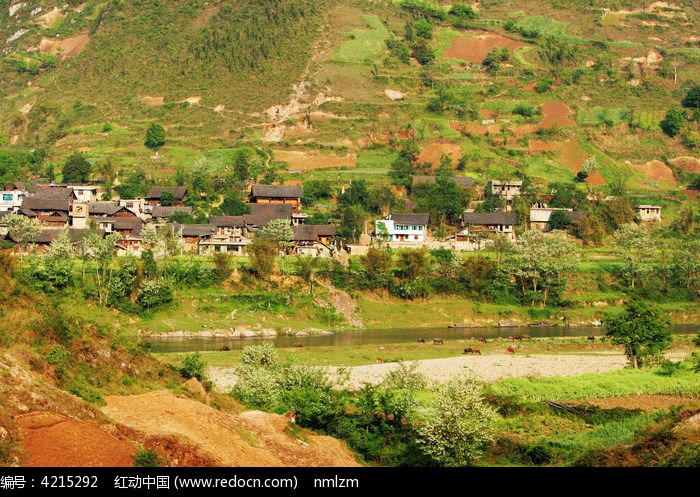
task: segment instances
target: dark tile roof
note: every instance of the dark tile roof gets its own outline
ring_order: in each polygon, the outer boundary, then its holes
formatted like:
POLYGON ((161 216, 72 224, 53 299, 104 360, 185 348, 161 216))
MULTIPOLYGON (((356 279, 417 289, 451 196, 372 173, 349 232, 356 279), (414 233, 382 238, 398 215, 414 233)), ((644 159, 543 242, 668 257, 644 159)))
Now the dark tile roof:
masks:
POLYGON ((428 225, 429 221, 429 213, 392 213, 389 218, 394 221, 395 224, 408 225, 428 225))
POLYGON ((130 231, 132 235, 139 235, 143 226, 143 221, 139 218, 128 218, 118 217, 113 220, 114 229, 120 231, 130 231))
POLYGON ((151 214, 153 218, 167 218, 171 217, 174 212, 185 212, 191 215, 193 212, 192 207, 186 206, 154 206, 152 210, 151 214))
POLYGON ((191 238, 208 235, 216 233, 217 226, 213 224, 173 224, 174 228, 181 230, 181 236, 191 238))
POLYGON ((279 218, 291 219, 293 212, 293 206, 290 204, 256 204, 249 204, 251 209, 251 213, 244 216, 247 225, 261 228, 271 220, 279 218))
POLYGON ((50 188, 39 188, 32 194, 28 196, 23 200, 22 207, 36 211, 60 211, 69 212, 71 201, 74 196, 72 187, 52 187, 50 188))
POLYGON ((245 227, 245 216, 227 216, 209 216, 209 223, 214 225, 218 227, 245 227))
MULTIPOLYGON (((455 181, 456 184, 464 188, 471 188, 474 186, 474 182, 473 178, 464 176, 453 176, 451 179, 455 181)), ((429 175, 415 175, 413 178, 413 186, 423 183, 428 182, 435 183, 435 176, 429 175)))
POLYGON ((273 185, 253 184, 251 188, 251 198, 300 198, 302 195, 302 188, 298 185, 273 185))
POLYGON ((513 225, 517 224, 517 214, 513 212, 508 212, 494 211, 492 212, 465 212, 463 215, 463 220, 465 224, 488 225, 513 225))
POLYGON ((337 233, 335 226, 329 225, 301 225, 297 226, 291 226, 294 233, 293 241, 317 241, 320 236, 335 236, 337 233))
POLYGON ((114 202, 91 202, 89 205, 89 214, 97 216, 110 216, 125 207, 121 206, 114 202))
POLYGON ((171 187, 155 186, 150 189, 145 198, 151 200, 160 200, 161 194, 165 191, 169 191, 172 193, 175 200, 183 200, 187 193, 187 187, 171 187))

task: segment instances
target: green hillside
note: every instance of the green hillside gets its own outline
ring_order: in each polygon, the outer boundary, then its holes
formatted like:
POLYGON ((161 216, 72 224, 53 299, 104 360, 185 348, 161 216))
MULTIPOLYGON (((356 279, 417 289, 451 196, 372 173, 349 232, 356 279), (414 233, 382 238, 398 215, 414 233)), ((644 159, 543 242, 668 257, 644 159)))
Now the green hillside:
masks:
POLYGON ((165 2, 61 1, 0 1, 0 92, 0 143, 3 155, 0 177, 4 182, 54 174, 57 180, 67 156, 80 150, 94 166, 92 175, 113 183, 121 171, 141 170, 151 181, 175 183, 194 171, 219 174, 228 168, 235 150, 246 145, 258 150, 261 162, 278 170, 277 180, 331 179, 337 187, 359 177, 384 183, 401 139, 412 138, 419 148, 426 173, 447 152, 461 172, 484 184, 490 177, 523 177, 540 184, 574 180, 587 158, 595 157, 595 167, 581 188, 609 190, 622 187, 662 196, 686 190, 697 180, 700 137, 697 107, 681 104, 699 80, 698 7, 690 0, 666 4, 634 1, 512 2, 489 0, 472 5, 415 0, 374 1, 300 0, 195 2, 183 0, 165 2), (143 144, 146 127, 154 121, 165 125, 167 143, 156 155, 143 144), (681 109, 682 123, 676 133, 664 133, 661 124, 672 107, 681 109), (356 158, 373 154, 372 168, 356 158))

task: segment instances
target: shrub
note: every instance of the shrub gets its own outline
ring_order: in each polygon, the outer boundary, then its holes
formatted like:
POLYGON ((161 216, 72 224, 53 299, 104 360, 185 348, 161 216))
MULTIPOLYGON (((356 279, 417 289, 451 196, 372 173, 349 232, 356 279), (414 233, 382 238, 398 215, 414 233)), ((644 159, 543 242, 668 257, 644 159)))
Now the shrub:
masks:
POLYGON ((206 364, 203 359, 200 352, 196 352, 188 355, 183 359, 183 364, 180 370, 180 374, 186 379, 195 378, 200 381, 205 381, 206 377, 205 373, 206 369, 206 364))
POLYGON ((156 467, 163 466, 164 462, 159 455, 155 451, 146 449, 140 448, 137 452, 132 458, 134 467, 156 467))
POLYGON ((138 301, 143 308, 147 310, 150 310, 161 306, 172 301, 173 299, 172 285, 169 279, 161 278, 151 278, 144 281, 139 291, 138 301))
POLYGON ((244 347, 242 351, 242 355, 240 361, 243 365, 256 367, 265 366, 269 366, 277 362, 278 357, 278 353, 274 345, 269 342, 265 342, 259 345, 252 345, 244 347))
POLYGON ((442 466, 458 467, 467 465, 482 455, 486 444, 494 438, 493 430, 496 419, 495 410, 483 402, 482 385, 465 377, 453 380, 439 388, 435 399, 422 415, 422 421, 417 425, 418 437, 417 442, 420 449, 429 457, 442 466))

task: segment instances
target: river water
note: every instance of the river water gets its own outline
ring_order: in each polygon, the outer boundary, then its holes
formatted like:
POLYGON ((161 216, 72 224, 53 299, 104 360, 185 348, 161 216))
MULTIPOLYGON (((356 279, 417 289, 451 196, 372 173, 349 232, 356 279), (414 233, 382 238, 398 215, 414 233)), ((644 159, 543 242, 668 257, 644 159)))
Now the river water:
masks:
MULTIPOLYGON (((598 337, 605 336, 605 329, 600 327, 531 326, 519 327, 418 328, 385 329, 354 331, 348 331, 330 334, 301 336, 281 335, 272 337, 236 338, 185 338, 181 337, 165 338, 156 337, 148 339, 154 352, 186 352, 219 350, 226 345, 232 350, 241 349, 246 346, 270 341, 278 348, 293 347, 297 343, 301 343, 303 347, 323 346, 346 346, 370 344, 401 343, 416 342, 420 337, 429 343, 435 338, 441 338, 445 340, 455 340, 482 337, 487 339, 506 338, 511 335, 529 335, 533 337, 579 337, 592 335, 598 337)), ((700 325, 674 325, 671 329, 673 334, 692 334, 700 332, 700 325)))

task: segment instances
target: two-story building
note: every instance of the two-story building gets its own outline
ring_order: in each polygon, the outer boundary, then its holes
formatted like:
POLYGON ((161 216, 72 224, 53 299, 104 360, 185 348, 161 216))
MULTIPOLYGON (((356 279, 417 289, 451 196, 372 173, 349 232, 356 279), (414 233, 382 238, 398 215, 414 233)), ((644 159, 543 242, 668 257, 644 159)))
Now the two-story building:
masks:
POLYGON ((504 234, 509 240, 514 241, 516 237, 515 232, 515 226, 517 223, 517 214, 513 212, 508 212, 494 211, 492 212, 464 212, 463 217, 463 221, 464 229, 457 234, 457 240, 468 240, 475 237, 490 238, 497 234, 504 234))
POLYGON ((188 189, 187 187, 178 187, 154 186, 149 191, 144 198, 149 205, 153 207, 161 205, 161 199, 164 192, 169 192, 172 194, 174 206, 183 206, 187 195, 188 189))
POLYGON ((291 220, 293 225, 298 225, 303 224, 304 219, 308 216, 302 212, 302 203, 301 205, 302 189, 300 185, 274 185, 252 184, 249 202, 251 206, 255 204, 261 205, 266 204, 284 204, 292 206, 291 220))
POLYGON ((12 189, 7 189, 0 191, 0 212, 17 212, 21 206, 24 200, 28 195, 28 191, 14 188, 12 189))
POLYGON ((375 236, 384 236, 388 242, 403 242, 420 243, 425 242, 429 221, 429 213, 393 213, 384 219, 375 220, 375 236))
POLYGON ((504 181, 490 180, 487 184, 487 189, 493 196, 499 196, 504 200, 506 213, 512 211, 513 201, 514 197, 520 195, 522 190, 522 181, 504 181))
POLYGON ((531 230, 537 230, 545 232, 551 231, 551 227, 549 222, 552 215, 555 211, 563 211, 568 215, 572 222, 578 221, 584 216, 586 215, 585 212, 577 211, 571 208, 560 208, 548 207, 546 204, 537 202, 530 209, 530 213, 529 226, 531 230))
POLYGON ((328 257, 332 256, 335 250, 334 241, 337 235, 337 231, 335 226, 329 224, 327 225, 311 225, 293 226, 292 228, 294 235, 292 240, 294 253, 301 256, 328 257))
POLYGON ((41 187, 24 199, 19 212, 30 217, 34 217, 38 218, 44 228, 62 228, 70 226, 70 219, 69 214, 71 210, 71 205, 76 199, 75 195, 71 187, 41 187))

